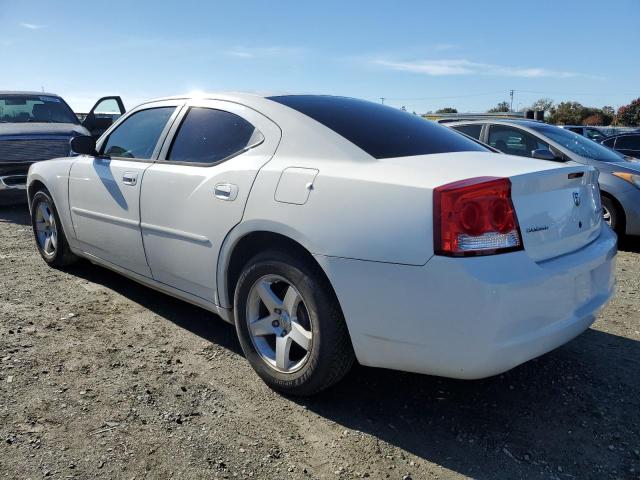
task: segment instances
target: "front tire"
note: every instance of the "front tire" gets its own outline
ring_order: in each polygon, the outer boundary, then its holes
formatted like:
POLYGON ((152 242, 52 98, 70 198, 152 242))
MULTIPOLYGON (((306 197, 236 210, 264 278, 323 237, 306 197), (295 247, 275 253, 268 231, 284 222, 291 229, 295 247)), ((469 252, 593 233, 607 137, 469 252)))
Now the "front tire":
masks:
POLYGON ((354 361, 354 355, 347 329, 340 307, 331 287, 317 265, 277 251, 269 251, 257 255, 247 263, 237 283, 234 302, 237 332, 244 354, 258 375, 273 389, 289 395, 311 395, 325 389, 339 381, 350 369, 354 361))
POLYGON ((624 221, 623 214, 619 210, 617 206, 614 201, 610 198, 603 195, 601 198, 602 202, 603 214, 603 220, 615 231, 618 236, 623 236, 625 232, 624 221))
POLYGON ((33 197, 31 203, 31 218, 32 226, 38 250, 42 258, 48 265, 58 268, 67 266, 77 261, 78 257, 72 253, 69 248, 65 234, 53 201, 48 191, 44 189, 38 191, 33 197))

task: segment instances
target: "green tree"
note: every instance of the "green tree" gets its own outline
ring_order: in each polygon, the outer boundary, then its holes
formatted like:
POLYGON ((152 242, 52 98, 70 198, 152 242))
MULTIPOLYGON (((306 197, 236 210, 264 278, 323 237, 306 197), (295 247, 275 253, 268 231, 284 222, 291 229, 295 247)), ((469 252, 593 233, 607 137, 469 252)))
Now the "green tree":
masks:
POLYGON ((507 112, 511 111, 510 110, 510 106, 509 102, 505 101, 498 103, 498 105, 488 110, 488 113, 507 112))
POLYGON ((456 109, 452 107, 447 107, 440 109, 436 110, 435 114, 443 114, 454 113, 458 113, 457 109, 456 109))
POLYGON ((552 109, 548 121, 551 123, 569 125, 577 125, 581 124, 582 119, 586 117, 585 112, 585 107, 578 102, 571 102, 569 101, 560 103, 552 109))
POLYGON ((541 98, 532 103, 532 105, 527 109, 531 110, 538 111, 550 111, 554 104, 553 100, 549 98, 541 98))
POLYGON ((617 121, 620 125, 631 126, 640 126, 640 98, 637 98, 627 105, 622 106, 618 109, 617 116, 617 121))

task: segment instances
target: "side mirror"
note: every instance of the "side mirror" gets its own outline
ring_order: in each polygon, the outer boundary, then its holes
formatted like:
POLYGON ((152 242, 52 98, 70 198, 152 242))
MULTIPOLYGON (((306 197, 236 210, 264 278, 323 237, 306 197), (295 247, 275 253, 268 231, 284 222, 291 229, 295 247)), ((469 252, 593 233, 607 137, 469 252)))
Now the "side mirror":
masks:
POLYGON ((531 156, 534 158, 544 160, 552 161, 557 160, 557 158, 555 154, 549 150, 547 149, 536 149, 531 152, 531 156))
POLYGON ((98 154, 96 151, 96 140, 91 136, 87 136, 83 135, 81 136, 77 136, 71 139, 70 144, 71 150, 73 153, 93 156, 97 156, 98 154))

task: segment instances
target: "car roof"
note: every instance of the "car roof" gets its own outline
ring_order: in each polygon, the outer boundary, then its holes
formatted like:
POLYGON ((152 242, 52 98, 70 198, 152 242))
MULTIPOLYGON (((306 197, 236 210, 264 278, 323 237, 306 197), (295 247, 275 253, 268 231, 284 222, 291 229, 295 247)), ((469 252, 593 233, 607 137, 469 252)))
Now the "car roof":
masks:
POLYGON ((60 96, 54 93, 50 93, 39 91, 4 91, 0 90, 0 95, 18 95, 41 96, 53 96, 58 97, 60 96))
POLYGON ((635 130, 637 131, 624 132, 613 134, 609 136, 602 140, 620 137, 625 136, 639 136, 640 134, 640 130, 635 130))

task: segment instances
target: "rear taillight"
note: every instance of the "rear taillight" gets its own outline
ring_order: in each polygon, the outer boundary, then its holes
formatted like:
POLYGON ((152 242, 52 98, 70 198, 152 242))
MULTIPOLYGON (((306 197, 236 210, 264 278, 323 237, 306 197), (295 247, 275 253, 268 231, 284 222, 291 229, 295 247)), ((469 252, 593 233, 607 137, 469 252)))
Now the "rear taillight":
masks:
POLYGON ((486 177, 478 177, 447 184, 434 189, 434 248, 436 254, 450 256, 487 255, 523 249, 516 213, 511 199, 511 183, 508 178, 486 177))

